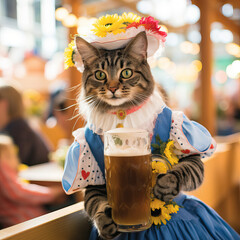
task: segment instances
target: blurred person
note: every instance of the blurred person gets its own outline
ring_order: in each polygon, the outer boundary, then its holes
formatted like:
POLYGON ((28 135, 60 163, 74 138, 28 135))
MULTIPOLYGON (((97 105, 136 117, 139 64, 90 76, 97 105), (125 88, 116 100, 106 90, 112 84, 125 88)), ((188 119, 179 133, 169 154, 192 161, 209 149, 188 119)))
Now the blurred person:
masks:
POLYGON ((38 133, 37 133, 31 128, 27 122, 24 117, 24 109, 22 97, 20 93, 13 87, 8 85, 0 85, 0 132, 8 135, 12 137, 14 142, 19 149, 19 155, 21 162, 29 166, 47 162, 49 161, 48 154, 49 156, 49 151, 48 147, 38 133))
MULTIPOLYGON (((67 104, 66 88, 67 88, 66 84, 61 82, 60 82, 56 85, 54 85, 50 92, 49 106, 47 114, 47 122, 50 119, 54 118, 56 122, 64 132, 67 138, 72 137, 71 134, 72 130, 71 126, 70 121, 71 118, 68 110, 69 108, 67 104)), ((70 143, 67 139, 64 139, 65 142, 68 142, 69 145, 70 143)), ((60 142, 62 142, 61 139, 60 142)))
POLYGON ((19 160, 17 156, 16 149, 11 138, 6 135, 0 135, 0 180, 1 184, 0 191, 0 225, 3 227, 8 227, 15 224, 34 218, 47 213, 44 207, 44 204, 52 203, 57 199, 63 194, 61 187, 53 187, 49 188, 33 184, 26 183, 20 180, 18 177, 19 160))

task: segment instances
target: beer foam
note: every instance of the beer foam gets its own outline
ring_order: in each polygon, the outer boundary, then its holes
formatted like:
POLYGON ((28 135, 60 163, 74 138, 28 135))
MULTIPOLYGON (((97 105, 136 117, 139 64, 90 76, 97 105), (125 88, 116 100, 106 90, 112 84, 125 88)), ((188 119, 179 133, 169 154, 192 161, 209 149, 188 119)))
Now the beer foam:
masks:
POLYGON ((129 147, 129 148, 124 149, 120 148, 114 148, 105 150, 104 154, 108 156, 120 156, 118 157, 125 156, 142 156, 150 154, 150 150, 146 149, 142 149, 129 147))

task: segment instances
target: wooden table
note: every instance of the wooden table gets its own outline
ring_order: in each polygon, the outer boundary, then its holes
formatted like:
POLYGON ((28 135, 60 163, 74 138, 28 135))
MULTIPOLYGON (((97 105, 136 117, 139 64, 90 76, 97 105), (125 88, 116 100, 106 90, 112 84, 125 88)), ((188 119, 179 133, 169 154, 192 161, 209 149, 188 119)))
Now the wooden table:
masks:
MULTIPOLYGON (((61 183, 64 169, 55 162, 47 162, 49 163, 45 163, 29 167, 25 170, 20 171, 19 176, 24 179, 29 181, 30 183, 37 184, 43 186, 48 186, 48 187, 57 185, 61 186, 61 183)), ((83 199, 83 191, 80 191, 75 193, 77 201, 82 201, 83 199)))
POLYGON ((25 170, 20 171, 19 176, 24 179, 29 181, 29 182, 45 186, 49 186, 57 184, 61 184, 63 173, 63 168, 58 165, 57 163, 53 162, 47 162, 49 163, 45 163, 29 167, 25 170))

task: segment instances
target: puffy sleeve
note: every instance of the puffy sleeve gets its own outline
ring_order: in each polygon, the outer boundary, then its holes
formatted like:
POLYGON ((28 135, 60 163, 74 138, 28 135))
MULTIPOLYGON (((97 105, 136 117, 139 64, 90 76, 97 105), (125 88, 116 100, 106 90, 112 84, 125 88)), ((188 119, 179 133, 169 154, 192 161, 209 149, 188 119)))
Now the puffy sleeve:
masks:
POLYGON ((176 111, 172 111, 172 120, 170 134, 170 139, 174 141, 175 149, 176 147, 175 154, 181 157, 183 157, 194 154, 200 154, 202 158, 208 157, 212 155, 216 149, 216 143, 210 134, 207 129, 198 123, 189 120, 182 112, 176 111))
POLYGON ((85 138, 84 129, 79 129, 74 132, 75 141, 73 143, 70 147, 67 154, 65 162, 64 172, 62 180, 62 185, 64 190, 67 194, 71 194, 77 191, 90 185, 101 185, 106 183, 104 179, 101 171, 95 159, 85 138))

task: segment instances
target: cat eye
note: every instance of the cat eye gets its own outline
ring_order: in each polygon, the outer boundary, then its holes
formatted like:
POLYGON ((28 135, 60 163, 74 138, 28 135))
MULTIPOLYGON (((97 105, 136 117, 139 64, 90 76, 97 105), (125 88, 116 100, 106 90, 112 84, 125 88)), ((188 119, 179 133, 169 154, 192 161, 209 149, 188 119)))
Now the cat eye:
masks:
POLYGON ((102 80, 106 79, 106 74, 102 71, 99 70, 95 72, 95 76, 98 80, 102 80))
POLYGON ((127 79, 131 77, 133 73, 131 69, 124 69, 121 73, 121 77, 127 79))

